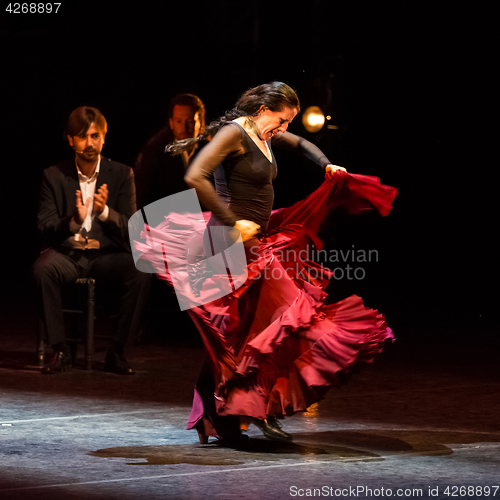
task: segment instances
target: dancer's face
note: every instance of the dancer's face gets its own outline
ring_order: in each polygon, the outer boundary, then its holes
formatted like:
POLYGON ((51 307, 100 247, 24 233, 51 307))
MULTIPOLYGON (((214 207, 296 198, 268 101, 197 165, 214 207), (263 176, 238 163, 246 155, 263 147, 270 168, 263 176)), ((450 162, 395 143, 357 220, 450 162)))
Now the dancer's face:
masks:
POLYGON ((286 131, 288 126, 297 114, 297 108, 285 107, 279 111, 272 111, 265 107, 263 107, 259 115, 252 120, 257 124, 260 139, 266 141, 270 139, 278 133, 282 133, 286 131))

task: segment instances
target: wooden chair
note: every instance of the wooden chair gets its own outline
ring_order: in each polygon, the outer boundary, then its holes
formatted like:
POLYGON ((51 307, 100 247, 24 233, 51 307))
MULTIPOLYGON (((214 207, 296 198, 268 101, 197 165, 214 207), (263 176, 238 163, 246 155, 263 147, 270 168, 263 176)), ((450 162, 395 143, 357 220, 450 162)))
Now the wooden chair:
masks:
MULTIPOLYGON (((94 278, 78 278, 73 285, 86 285, 86 296, 82 308, 72 309, 63 309, 64 314, 71 314, 82 315, 84 319, 84 329, 85 333, 84 337, 85 353, 85 367, 88 371, 92 369, 92 361, 94 349, 94 331, 95 309, 95 288, 96 282, 94 278)), ((46 335, 42 320, 39 325, 37 343, 37 348, 38 364, 41 368, 45 363, 46 335)), ((67 342, 82 342, 82 339, 67 338, 67 342)))

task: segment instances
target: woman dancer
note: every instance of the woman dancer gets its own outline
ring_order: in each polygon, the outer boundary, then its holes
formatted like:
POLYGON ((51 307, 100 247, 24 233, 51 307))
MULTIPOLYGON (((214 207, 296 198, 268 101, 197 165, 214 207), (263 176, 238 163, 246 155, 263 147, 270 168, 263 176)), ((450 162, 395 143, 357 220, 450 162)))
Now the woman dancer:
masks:
MULTIPOLYGON (((209 355, 198 381, 188 428, 196 428, 202 443, 207 442, 209 435, 218 437, 224 445, 239 446, 247 437, 240 432, 251 422, 255 423, 269 439, 289 441, 292 437, 282 429, 278 419, 305 409, 323 397, 330 386, 341 384, 353 367, 372 361, 392 333, 379 313, 364 307, 360 298, 354 296, 333 305, 325 306, 325 289, 332 272, 305 258, 297 259, 311 242, 322 245, 316 236, 320 224, 329 209, 341 204, 354 211, 375 207, 385 216, 389 211, 397 190, 380 184, 377 179, 346 174, 345 169, 333 165, 317 147, 304 139, 287 132, 287 128, 301 108, 294 91, 284 83, 274 82, 250 89, 241 96, 233 109, 207 127, 201 139, 212 136, 210 143, 201 150, 185 177, 187 184, 195 189, 201 203, 212 211, 208 226, 232 226, 242 234, 248 265, 248 276, 244 285, 226 297, 188 310, 201 334, 209 355), (278 169, 271 146, 282 144, 297 151, 325 170, 326 179, 322 187, 305 200, 288 209, 272 213, 273 184, 278 169), (214 174, 215 190, 209 179, 214 174)), ((196 138, 171 144, 170 153, 178 154, 196 138)))

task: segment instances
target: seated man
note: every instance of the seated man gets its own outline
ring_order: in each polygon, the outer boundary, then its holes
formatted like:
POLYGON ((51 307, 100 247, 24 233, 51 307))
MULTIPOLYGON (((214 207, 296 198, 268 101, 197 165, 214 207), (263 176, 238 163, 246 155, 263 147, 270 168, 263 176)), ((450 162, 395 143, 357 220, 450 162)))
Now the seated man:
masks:
POLYGON ((62 287, 81 277, 96 277, 98 282, 112 280, 121 286, 120 307, 113 343, 106 357, 105 370, 119 374, 130 375, 134 373, 125 358, 125 346, 138 330, 141 314, 149 293, 150 275, 136 270, 130 250, 128 232, 128 219, 136 210, 134 175, 131 168, 103 157, 101 153, 107 130, 106 120, 97 109, 90 107, 79 107, 70 114, 66 128, 68 142, 75 152, 75 157, 68 161, 46 169, 43 176, 37 226, 44 248, 34 265, 34 274, 40 311, 48 342, 54 349, 54 360, 42 368, 42 373, 53 374, 71 369, 72 361, 65 334, 62 307, 62 287))

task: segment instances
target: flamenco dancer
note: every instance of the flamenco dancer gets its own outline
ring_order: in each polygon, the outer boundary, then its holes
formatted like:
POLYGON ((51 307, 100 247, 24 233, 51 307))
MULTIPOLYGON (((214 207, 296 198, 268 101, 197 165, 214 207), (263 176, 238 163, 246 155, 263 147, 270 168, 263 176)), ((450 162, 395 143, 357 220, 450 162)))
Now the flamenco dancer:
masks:
MULTIPOLYGON (((248 437, 240 432, 254 422, 268 439, 291 441, 292 437, 281 428, 280 420, 308 407, 323 398, 330 386, 340 386, 355 367, 372 362, 385 340, 394 338, 381 313, 364 307, 361 297, 353 296, 331 305, 325 305, 326 295, 324 291, 332 274, 330 270, 304 258, 296 259, 313 244, 321 248, 317 233, 326 213, 341 205, 352 213, 376 208, 383 216, 388 214, 397 189, 380 184, 377 178, 346 173, 344 168, 333 165, 315 145, 287 131, 288 126, 300 110, 299 98, 289 86, 278 81, 252 88, 241 95, 233 109, 209 125, 202 136, 173 143, 166 150, 177 155, 197 141, 213 137, 199 153, 186 174, 185 181, 195 190, 200 202, 211 211, 210 220, 200 220, 203 227, 232 226, 238 230, 244 243, 248 274, 243 285, 224 297, 188 310, 201 335, 208 355, 197 383, 188 428, 196 428, 201 443, 208 443, 208 436, 217 437, 222 445, 240 447, 248 437), (271 148, 281 144, 308 158, 325 171, 325 180, 321 187, 304 200, 286 209, 272 211, 274 192, 272 183, 277 174, 277 164, 271 148), (209 179, 213 173, 215 189, 209 179)), ((148 234, 159 241, 168 241, 168 223, 148 234)), ((199 286, 202 293, 224 278, 222 270, 217 280, 212 276, 199 286)), ((168 271, 161 277, 171 282, 168 271)), ((178 219, 175 226, 177 234, 180 226, 178 219)), ((184 234, 191 233, 187 223, 184 234)))

